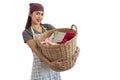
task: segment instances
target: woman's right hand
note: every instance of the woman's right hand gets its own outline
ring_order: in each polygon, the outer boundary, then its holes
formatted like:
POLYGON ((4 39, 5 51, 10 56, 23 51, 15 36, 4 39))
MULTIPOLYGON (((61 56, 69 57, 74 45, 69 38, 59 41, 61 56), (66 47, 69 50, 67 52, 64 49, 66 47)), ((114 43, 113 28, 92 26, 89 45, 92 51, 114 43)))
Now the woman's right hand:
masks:
POLYGON ((51 68, 52 67, 56 67, 62 70, 64 70, 67 65, 68 67, 68 61, 67 60, 63 60, 62 58, 57 60, 56 60, 50 63, 51 68))

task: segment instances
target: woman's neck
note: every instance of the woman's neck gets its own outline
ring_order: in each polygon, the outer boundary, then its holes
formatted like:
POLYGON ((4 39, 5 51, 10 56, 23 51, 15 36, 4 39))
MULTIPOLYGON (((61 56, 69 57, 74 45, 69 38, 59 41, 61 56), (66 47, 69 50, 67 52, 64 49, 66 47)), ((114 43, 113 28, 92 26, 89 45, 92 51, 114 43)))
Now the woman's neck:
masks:
POLYGON ((36 29, 40 28, 40 25, 36 25, 32 24, 32 28, 36 29))
POLYGON ((39 23, 39 25, 32 24, 32 28, 37 31, 40 32, 42 32, 42 28, 39 23))

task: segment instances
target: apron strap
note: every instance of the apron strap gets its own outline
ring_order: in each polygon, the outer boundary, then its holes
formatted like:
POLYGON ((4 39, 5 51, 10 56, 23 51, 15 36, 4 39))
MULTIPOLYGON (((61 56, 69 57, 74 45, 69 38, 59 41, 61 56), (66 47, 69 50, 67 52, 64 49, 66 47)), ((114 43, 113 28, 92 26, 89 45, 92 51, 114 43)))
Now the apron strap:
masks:
POLYGON ((35 39, 35 33, 31 25, 30 29, 31 27, 31 31, 33 35, 33 39, 35 39))
MULTIPOLYGON (((33 36, 34 40, 35 38, 35 33, 31 25, 31 29, 33 36)), ((45 33, 47 30, 47 28, 46 28, 42 26, 41 26, 43 29, 45 33)))
MULTIPOLYGON (((33 38, 37 45, 40 47, 40 44, 37 38, 37 36, 34 31, 31 25, 30 29, 31 27, 31 31, 33 35, 33 38)), ((44 30, 44 32, 48 30, 45 28, 46 27, 41 26, 44 30)), ((38 35, 40 35, 39 33, 38 35)))

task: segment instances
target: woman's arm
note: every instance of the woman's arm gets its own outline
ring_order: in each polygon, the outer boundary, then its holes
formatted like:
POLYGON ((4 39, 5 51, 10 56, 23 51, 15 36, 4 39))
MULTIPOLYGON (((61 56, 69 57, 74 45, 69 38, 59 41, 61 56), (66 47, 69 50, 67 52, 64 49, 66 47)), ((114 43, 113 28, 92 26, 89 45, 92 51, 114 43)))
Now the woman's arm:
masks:
POLYGON ((32 38, 31 40, 29 40, 26 42, 28 45, 35 53, 39 58, 41 60, 47 64, 49 65, 47 66, 51 66, 54 67, 52 66, 57 67, 62 69, 66 66, 64 65, 67 65, 67 61, 61 61, 61 59, 53 61, 54 62, 51 62, 43 55, 42 54, 38 49, 36 44, 32 38))
POLYGON ((35 53, 40 59, 41 60, 48 64, 49 66, 51 62, 43 55, 42 54, 38 49, 36 44, 32 38, 31 40, 29 40, 26 42, 27 44, 35 53))
POLYGON ((77 57, 78 57, 80 52, 80 48, 78 46, 75 51, 75 52, 72 57, 74 63, 75 62, 76 62, 77 57))
MULTIPOLYGON (((66 65, 68 65, 68 61, 67 60, 63 61, 61 60, 63 59, 61 59, 51 62, 43 55, 42 54, 38 49, 36 44, 33 39, 29 39, 31 40, 27 40, 26 42, 28 46, 32 49, 39 58, 41 60, 50 66, 55 66, 63 70, 66 65)), ((73 61, 76 61, 77 56, 74 54, 73 57, 73 61)), ((76 51, 78 51, 74 53, 78 54, 79 53, 79 49, 78 47, 76 51)))

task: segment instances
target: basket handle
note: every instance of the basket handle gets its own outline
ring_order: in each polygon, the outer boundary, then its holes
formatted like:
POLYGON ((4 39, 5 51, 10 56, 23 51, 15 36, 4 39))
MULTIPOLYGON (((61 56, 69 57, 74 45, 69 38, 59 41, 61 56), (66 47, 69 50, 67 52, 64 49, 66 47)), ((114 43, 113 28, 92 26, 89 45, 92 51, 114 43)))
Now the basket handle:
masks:
POLYGON ((76 32, 77 34, 77 26, 73 24, 72 23, 71 28, 72 30, 74 26, 76 32))

